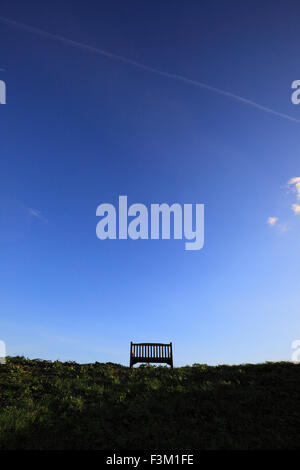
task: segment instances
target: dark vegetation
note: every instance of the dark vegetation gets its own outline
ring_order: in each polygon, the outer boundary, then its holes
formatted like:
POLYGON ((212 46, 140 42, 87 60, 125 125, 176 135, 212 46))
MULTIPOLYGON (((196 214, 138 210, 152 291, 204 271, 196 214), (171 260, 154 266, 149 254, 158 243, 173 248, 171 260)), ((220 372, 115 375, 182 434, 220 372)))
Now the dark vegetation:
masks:
POLYGON ((287 449, 300 448, 300 366, 292 363, 271 363, 213 367, 198 364, 172 369, 165 367, 142 366, 132 369, 113 363, 98 363, 82 365, 72 362, 29 360, 22 357, 8 358, 6 365, 0 365, 0 449, 166 449, 287 449))

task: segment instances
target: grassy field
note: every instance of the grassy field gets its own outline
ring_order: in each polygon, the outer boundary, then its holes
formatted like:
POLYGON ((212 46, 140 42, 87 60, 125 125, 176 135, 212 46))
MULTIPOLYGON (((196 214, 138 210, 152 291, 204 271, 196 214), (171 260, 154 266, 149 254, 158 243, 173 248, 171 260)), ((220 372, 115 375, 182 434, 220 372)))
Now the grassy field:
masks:
POLYGON ((213 367, 199 364, 178 368, 143 366, 132 369, 113 363, 98 363, 82 365, 71 362, 51 362, 9 357, 6 365, 0 365, 0 449, 166 449, 265 449, 300 448, 300 365, 286 362, 213 367))

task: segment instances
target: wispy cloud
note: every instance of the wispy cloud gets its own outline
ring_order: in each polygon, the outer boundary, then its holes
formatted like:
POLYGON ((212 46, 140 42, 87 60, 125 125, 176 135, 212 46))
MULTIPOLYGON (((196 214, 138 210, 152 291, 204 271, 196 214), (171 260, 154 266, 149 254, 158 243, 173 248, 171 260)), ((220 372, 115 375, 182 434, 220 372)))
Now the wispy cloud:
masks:
POLYGON ((179 74, 167 72, 157 69, 111 52, 86 44, 56 34, 50 33, 41 29, 0 16, 0 22, 8 24, 12 26, 20 28, 28 32, 42 36, 50 39, 55 40, 70 46, 76 47, 104 56, 133 66, 140 69, 171 79, 183 82, 187 84, 202 88, 221 95, 226 96, 240 102, 265 112, 300 124, 300 120, 289 115, 285 114, 233 93, 187 77, 179 74))
POLYGON ((267 221, 267 223, 271 226, 275 226, 278 220, 278 217, 269 217, 267 221))
POLYGON ((285 232, 289 230, 289 228, 287 224, 285 223, 281 224, 278 224, 277 226, 280 231, 285 232))
POLYGON ((300 214, 300 204, 293 204, 292 207, 293 212, 296 214, 300 214))
POLYGON ((49 221, 45 218, 44 218, 39 210, 31 208, 28 208, 27 210, 30 216, 34 217, 45 223, 46 223, 49 221))
POLYGON ((297 193, 297 199, 300 199, 300 177, 294 177, 290 179, 287 184, 289 189, 297 193))
MULTIPOLYGON (((287 182, 288 189, 297 195, 297 199, 300 200, 300 177, 293 177, 287 182)), ((300 213, 300 204, 294 203, 291 207, 294 214, 299 215, 300 213)))
POLYGON ((279 218, 277 217, 269 217, 267 220, 268 225, 272 227, 275 227, 282 232, 285 232, 289 230, 289 228, 287 224, 285 223, 279 223, 279 218))
MULTIPOLYGON (((287 183, 287 187, 289 192, 292 192, 296 194, 298 200, 300 200, 300 176, 290 178, 287 183)), ((284 231, 285 231, 289 230, 288 226, 286 223, 280 224, 278 222, 278 217, 269 217, 267 220, 268 225, 273 226, 271 227, 276 226, 279 230, 284 231)), ((291 206, 292 211, 297 215, 300 215, 300 204, 294 202, 291 206)))

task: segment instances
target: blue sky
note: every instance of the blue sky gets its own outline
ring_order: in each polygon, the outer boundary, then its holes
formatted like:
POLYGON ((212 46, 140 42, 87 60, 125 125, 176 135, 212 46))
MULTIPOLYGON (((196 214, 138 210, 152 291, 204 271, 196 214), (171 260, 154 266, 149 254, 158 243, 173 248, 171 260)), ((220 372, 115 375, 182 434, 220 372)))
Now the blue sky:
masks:
POLYGON ((287 183, 300 175, 300 107, 291 103, 291 83, 299 78, 299 5, 297 1, 211 2, 147 1, 27 2, 2 0, 0 17, 19 22, 17 26, 0 20, 0 77, 7 85, 7 104, 0 106, 1 131, 0 150, 0 291, 1 339, 5 341, 8 354, 50 359, 128 363, 130 341, 172 341, 174 346, 174 364, 179 366, 196 362, 212 364, 291 360, 291 341, 300 338, 300 253, 299 249, 300 215, 292 211, 292 204, 299 204, 296 185, 287 183), (121 194, 128 195, 128 203, 205 203, 205 245, 201 251, 185 251, 183 240, 99 240, 96 236, 96 207, 105 202, 116 204, 121 194), (20 23, 115 54, 163 72, 180 75, 242 97, 295 119, 289 120, 224 95, 152 72, 81 47, 24 29, 20 23), (278 217, 274 225, 268 224, 268 217, 278 217))

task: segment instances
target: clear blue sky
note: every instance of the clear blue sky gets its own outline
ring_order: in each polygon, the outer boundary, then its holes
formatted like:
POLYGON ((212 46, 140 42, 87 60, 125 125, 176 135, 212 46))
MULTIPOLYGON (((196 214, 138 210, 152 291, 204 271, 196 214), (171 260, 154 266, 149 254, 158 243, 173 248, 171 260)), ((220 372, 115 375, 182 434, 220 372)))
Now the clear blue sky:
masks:
MULTIPOLYGON (((8 354, 83 362, 108 361, 128 364, 130 341, 174 341, 174 365, 256 362, 291 359, 291 341, 300 338, 300 215, 294 214, 290 206, 297 201, 297 193, 287 190, 287 181, 300 175, 300 124, 208 90, 137 68, 132 65, 0 21, 0 78, 7 84, 7 105, 1 105, 0 174, 0 309, 1 321, 0 338, 6 342, 8 354), (205 245, 201 251, 185 251, 183 240, 100 240, 96 238, 96 207, 103 202, 116 203, 120 194, 128 195, 129 203, 205 203, 205 245), (274 227, 267 223, 268 217, 279 217, 274 227)), ((291 82, 299 78, 300 6, 298 1, 163 1, 85 1, 2 1, 0 16, 116 54, 168 73, 181 75, 233 93, 300 120, 300 107, 291 103, 291 82)))

